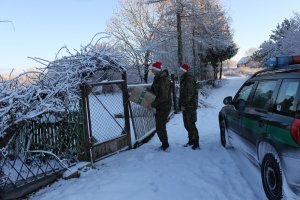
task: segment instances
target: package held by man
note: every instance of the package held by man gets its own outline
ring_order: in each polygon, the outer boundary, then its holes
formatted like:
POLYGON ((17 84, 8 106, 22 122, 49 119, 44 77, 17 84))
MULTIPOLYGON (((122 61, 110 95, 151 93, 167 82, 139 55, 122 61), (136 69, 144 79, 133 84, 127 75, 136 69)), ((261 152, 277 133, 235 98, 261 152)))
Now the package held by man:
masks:
POLYGON ((131 92, 131 96, 130 94, 129 100, 138 104, 146 108, 151 108, 151 104, 155 99, 155 95, 153 93, 146 91, 146 89, 142 87, 135 87, 129 92, 131 92))

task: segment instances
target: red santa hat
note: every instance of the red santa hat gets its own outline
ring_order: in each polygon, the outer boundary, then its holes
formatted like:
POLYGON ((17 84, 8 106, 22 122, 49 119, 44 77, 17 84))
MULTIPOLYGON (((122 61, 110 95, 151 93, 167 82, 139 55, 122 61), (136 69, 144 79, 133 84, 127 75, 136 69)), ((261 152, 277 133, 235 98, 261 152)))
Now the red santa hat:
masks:
POLYGON ((156 61, 156 62, 152 64, 150 68, 154 70, 161 71, 162 65, 162 63, 158 61, 156 61))
POLYGON ((181 70, 185 72, 189 71, 189 67, 188 64, 182 64, 180 68, 181 70))

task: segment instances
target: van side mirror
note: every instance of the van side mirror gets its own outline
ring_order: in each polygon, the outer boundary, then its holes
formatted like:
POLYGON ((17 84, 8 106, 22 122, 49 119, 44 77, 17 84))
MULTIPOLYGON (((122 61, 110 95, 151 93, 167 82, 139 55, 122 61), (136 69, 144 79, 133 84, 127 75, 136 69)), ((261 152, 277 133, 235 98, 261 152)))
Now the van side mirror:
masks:
POLYGON ((229 97, 225 97, 223 101, 223 104, 226 105, 231 105, 233 103, 232 98, 231 96, 227 96, 229 97))

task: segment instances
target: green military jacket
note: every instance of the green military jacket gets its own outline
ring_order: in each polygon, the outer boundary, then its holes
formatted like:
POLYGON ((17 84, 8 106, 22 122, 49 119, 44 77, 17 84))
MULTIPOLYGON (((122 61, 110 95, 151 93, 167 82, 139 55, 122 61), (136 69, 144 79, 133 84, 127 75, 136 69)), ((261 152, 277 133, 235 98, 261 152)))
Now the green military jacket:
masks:
POLYGON ((195 78, 190 72, 187 72, 183 74, 180 79, 180 93, 179 104, 180 108, 183 107, 187 110, 196 110, 198 106, 198 93, 197 86, 195 78))
POLYGON ((158 110, 170 110, 172 105, 171 92, 171 83, 169 78, 169 74, 167 70, 162 70, 164 71, 160 71, 157 75, 155 75, 152 86, 151 87, 151 91, 156 97, 154 101, 151 105, 152 107, 157 109, 158 110))

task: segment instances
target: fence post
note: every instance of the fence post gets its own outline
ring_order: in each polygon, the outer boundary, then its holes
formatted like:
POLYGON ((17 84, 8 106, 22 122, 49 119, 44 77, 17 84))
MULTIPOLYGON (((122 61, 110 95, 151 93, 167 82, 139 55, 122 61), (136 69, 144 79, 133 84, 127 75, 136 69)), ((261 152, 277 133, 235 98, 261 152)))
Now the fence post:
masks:
POLYGON ((122 83, 123 101, 124 109, 125 129, 128 139, 128 143, 130 148, 132 148, 131 139, 130 124, 129 107, 129 98, 127 86, 127 76, 126 71, 123 71, 122 76, 122 78, 124 82, 122 83))
MULTIPOLYGON (((92 145, 92 140, 91 123, 89 106, 88 93, 89 95, 88 86, 89 85, 83 85, 81 86, 82 96, 82 102, 83 106, 84 118, 85 139, 84 143, 85 141, 84 147, 85 145, 85 154, 87 155, 89 155, 92 165, 93 165, 93 157, 92 150, 93 152, 92 145)), ((88 156, 86 157, 88 161, 88 156)))
POLYGON ((173 74, 171 74, 172 85, 172 89, 173 99, 174 113, 177 114, 179 112, 177 104, 176 92, 175 79, 175 75, 173 74))

